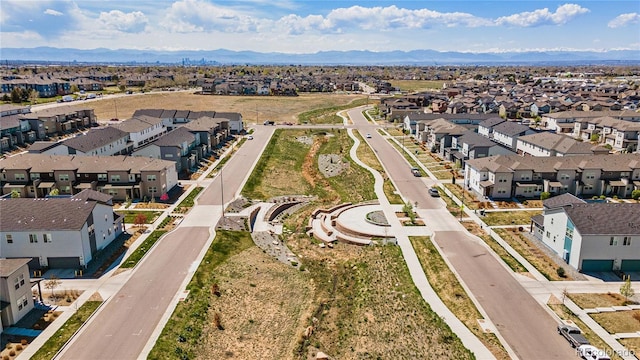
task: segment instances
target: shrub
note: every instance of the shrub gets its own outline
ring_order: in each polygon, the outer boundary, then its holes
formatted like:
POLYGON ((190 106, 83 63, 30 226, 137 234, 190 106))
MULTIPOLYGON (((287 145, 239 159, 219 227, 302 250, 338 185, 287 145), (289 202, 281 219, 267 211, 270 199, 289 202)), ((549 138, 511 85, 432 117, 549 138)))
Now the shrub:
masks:
POLYGON ((13 348, 13 344, 11 343, 7 343, 6 345, 6 349, 11 349, 13 348))
POLYGON ((639 200, 640 198, 640 189, 635 189, 637 190, 633 190, 631 194, 632 199, 637 200, 639 200))
POLYGON ((600 195, 599 199, 600 198, 602 200, 606 199, 606 196, 604 195, 600 195))
POLYGON ((19 351, 23 350, 23 346, 19 344, 17 345, 16 346, 16 350, 19 351))
POLYGON ((15 350, 11 350, 9 353, 9 356, 14 357, 16 354, 15 350))
POLYGON ((25 339, 21 339, 20 343, 22 344, 20 345, 24 345, 23 346, 28 344, 28 341, 25 339))
POLYGON ((558 267, 556 271, 558 276, 562 278, 564 278, 566 277, 566 273, 564 268, 562 267, 558 267))
POLYGON ((2 358, 2 360, 10 360, 10 357, 8 355, 4 355, 2 358))
POLYGON ((540 200, 545 200, 549 198, 550 198, 551 194, 548 192, 542 192, 540 195, 540 200))

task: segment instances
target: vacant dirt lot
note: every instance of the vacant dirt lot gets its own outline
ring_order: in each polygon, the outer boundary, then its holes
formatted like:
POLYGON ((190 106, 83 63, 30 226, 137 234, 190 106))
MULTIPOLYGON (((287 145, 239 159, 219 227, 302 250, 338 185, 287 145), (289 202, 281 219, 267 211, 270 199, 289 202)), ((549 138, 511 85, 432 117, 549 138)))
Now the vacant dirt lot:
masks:
POLYGON ((297 122, 297 115, 308 110, 348 104, 353 100, 363 97, 358 95, 338 94, 303 94, 297 97, 235 96, 200 95, 184 92, 136 94, 118 98, 101 100, 79 105, 86 107, 94 108, 98 120, 102 122, 113 118, 126 119, 130 118, 137 109, 170 109, 199 111, 210 110, 222 112, 241 112, 246 123, 261 123, 268 119, 278 122, 297 122))

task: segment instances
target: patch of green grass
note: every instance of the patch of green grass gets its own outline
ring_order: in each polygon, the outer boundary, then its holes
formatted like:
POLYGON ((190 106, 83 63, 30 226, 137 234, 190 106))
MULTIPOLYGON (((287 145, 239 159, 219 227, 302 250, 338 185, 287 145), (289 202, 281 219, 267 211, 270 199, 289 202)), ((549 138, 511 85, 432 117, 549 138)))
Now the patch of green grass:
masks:
POLYGON ((415 92, 428 90, 432 89, 441 90, 445 82, 441 80, 390 80, 391 86, 398 88, 402 91, 410 92, 411 93, 415 92))
POLYGON ((204 188, 200 186, 197 186, 185 197, 177 207, 178 208, 190 208, 194 206, 194 201, 197 196, 204 188))
POLYGON ((160 238, 160 237, 167 232, 163 230, 157 230, 152 232, 136 250, 121 264, 120 268, 134 268, 137 264, 160 238))
POLYGON ((102 301, 87 301, 77 310, 75 314, 68 319, 62 327, 55 332, 31 358, 35 360, 47 360, 51 359, 96 310, 102 303, 102 301))
POLYGON ((336 114, 340 111, 350 109, 359 106, 366 105, 368 100, 367 98, 359 98, 346 105, 338 106, 334 106, 307 111, 298 115, 298 120, 300 123, 321 124, 334 124, 343 122, 342 118, 336 114))
POLYGON ((438 295, 438 296, 453 313, 473 334, 477 336, 498 359, 510 359, 509 355, 494 334, 484 332, 477 320, 483 318, 473 302, 437 250, 429 237, 409 237, 412 245, 418 257, 424 272, 431 286, 438 295))
POLYGON ((124 216, 124 222, 130 224, 134 224, 136 219, 139 214, 143 214, 145 217, 145 223, 148 224, 152 223, 163 213, 160 211, 142 211, 128 210, 126 211, 117 211, 115 212, 124 216))
POLYGON ((531 222, 531 217, 543 213, 539 210, 532 210, 530 211, 498 211, 486 212, 484 217, 481 218, 486 224, 490 226, 511 225, 529 225, 531 222))
POLYGON ((150 353, 147 359, 191 359, 195 357, 196 351, 200 345, 203 328, 208 317, 213 284, 216 284, 215 269, 230 257, 254 245, 249 232, 217 230, 217 235, 202 261, 200 266, 187 287, 189 294, 185 301, 179 303, 168 321, 150 353))

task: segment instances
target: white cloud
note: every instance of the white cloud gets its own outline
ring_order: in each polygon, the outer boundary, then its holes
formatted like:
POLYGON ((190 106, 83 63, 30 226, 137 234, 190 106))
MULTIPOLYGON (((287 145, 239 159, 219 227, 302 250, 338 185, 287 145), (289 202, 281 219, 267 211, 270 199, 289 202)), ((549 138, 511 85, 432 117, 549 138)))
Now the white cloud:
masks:
POLYGON ((63 16, 64 14, 62 12, 51 9, 47 9, 43 12, 46 14, 54 16, 63 16))
POLYGON ((105 29, 110 29, 125 32, 138 32, 143 31, 148 21, 148 20, 144 13, 137 11, 126 13, 119 10, 112 10, 108 12, 101 12, 97 20, 102 24, 105 29))
POLYGON ((589 12, 589 9, 580 6, 575 4, 565 4, 558 7, 555 12, 550 12, 548 8, 540 9, 530 12, 525 12, 497 18, 494 22, 498 25, 507 25, 523 27, 529 27, 553 24, 554 25, 563 25, 577 16, 589 12))
POLYGON ((233 8, 220 6, 201 0, 180 0, 173 3, 167 11, 165 18, 161 21, 160 26, 173 32, 204 32, 213 31, 236 32, 242 32, 255 30, 260 21, 255 18, 233 8))
POLYGON ((640 22, 640 14, 636 13, 625 13, 627 14, 622 14, 618 16, 612 20, 608 23, 608 27, 613 28, 623 27, 626 26, 640 22))

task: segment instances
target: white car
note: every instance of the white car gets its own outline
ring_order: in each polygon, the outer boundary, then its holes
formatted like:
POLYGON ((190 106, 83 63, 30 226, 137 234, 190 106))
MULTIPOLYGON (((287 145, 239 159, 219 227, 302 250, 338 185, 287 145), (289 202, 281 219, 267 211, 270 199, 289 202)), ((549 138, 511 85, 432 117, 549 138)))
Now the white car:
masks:
POLYGON ((366 136, 366 138, 371 138, 371 134, 369 133, 367 133, 366 136))
POLYGON ((592 345, 582 345, 577 348, 578 355, 583 359, 592 360, 608 360, 610 359, 604 350, 599 349, 592 345))
POLYGON ((247 138, 247 140, 253 140, 253 136, 251 135, 250 134, 247 138))

